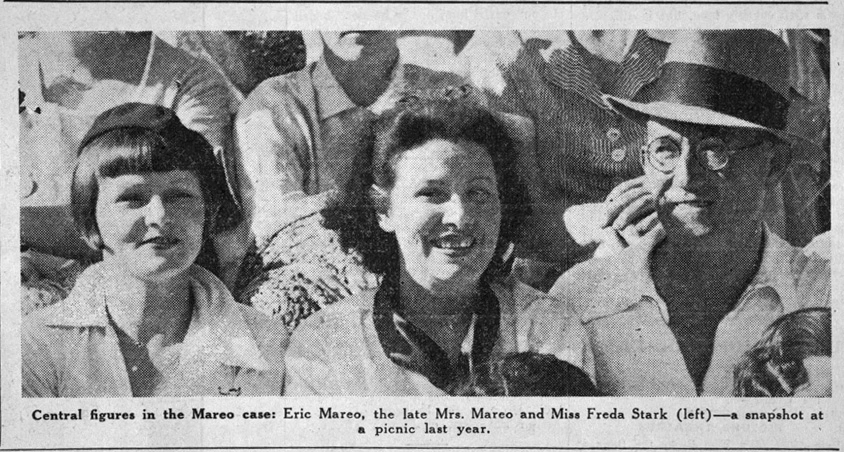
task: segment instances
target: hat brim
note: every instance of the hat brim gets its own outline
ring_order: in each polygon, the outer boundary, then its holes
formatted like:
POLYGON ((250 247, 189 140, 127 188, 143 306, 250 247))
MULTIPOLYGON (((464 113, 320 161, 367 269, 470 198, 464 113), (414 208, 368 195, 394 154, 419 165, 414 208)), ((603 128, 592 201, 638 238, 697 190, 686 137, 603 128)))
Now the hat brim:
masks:
POLYGON ((770 128, 732 116, 717 112, 706 108, 661 101, 649 103, 641 103, 605 95, 604 100, 611 108, 626 117, 640 124, 645 124, 649 119, 653 118, 701 125, 740 128, 764 131, 772 134, 788 143, 804 142, 811 143, 809 140, 787 132, 770 128))

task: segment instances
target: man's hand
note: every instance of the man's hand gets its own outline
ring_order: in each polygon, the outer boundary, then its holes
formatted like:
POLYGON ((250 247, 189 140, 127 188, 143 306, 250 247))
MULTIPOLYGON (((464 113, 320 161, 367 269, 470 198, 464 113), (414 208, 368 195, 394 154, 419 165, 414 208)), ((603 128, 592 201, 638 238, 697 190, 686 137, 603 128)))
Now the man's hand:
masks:
POLYGON ((599 245, 594 255, 598 256, 612 254, 634 243, 643 235, 652 229, 658 224, 652 195, 644 185, 644 176, 620 183, 608 195, 603 203, 590 203, 570 207, 564 214, 564 220, 567 231, 580 246, 599 245))

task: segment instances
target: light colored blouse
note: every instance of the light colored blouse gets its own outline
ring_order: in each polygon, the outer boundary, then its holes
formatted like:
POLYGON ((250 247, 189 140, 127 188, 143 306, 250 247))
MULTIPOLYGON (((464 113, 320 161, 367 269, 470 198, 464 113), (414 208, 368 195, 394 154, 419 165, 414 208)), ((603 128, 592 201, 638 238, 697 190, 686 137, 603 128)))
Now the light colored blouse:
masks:
MULTIPOLYGON (((290 348, 286 354, 286 395, 421 396, 446 395, 444 391, 433 384, 424 376, 395 363, 386 355, 375 326, 373 307, 376 290, 367 290, 354 297, 347 298, 316 313, 304 321, 292 335, 290 348)), ((512 353, 528 351, 552 355, 578 366, 583 366, 585 335, 579 320, 565 304, 510 278, 491 283, 491 288, 498 300, 500 311, 500 326, 491 354, 491 360, 512 353)), ((463 349, 463 353, 472 353, 464 347, 472 341, 467 337, 463 349)))
MULTIPOLYGON (((280 322, 269 318, 250 307, 236 303, 221 281, 201 267, 194 265, 188 270, 195 307, 183 342, 164 349, 161 369, 162 383, 155 388, 154 396, 212 396, 227 395, 260 396, 281 395, 283 378, 283 351, 287 343, 287 331, 280 322)), ((116 332, 108 318, 107 307, 122 296, 118 278, 110 277, 104 264, 94 264, 82 274, 67 299, 55 305, 34 312, 24 318, 22 328, 22 388, 24 397, 133 397, 129 377, 116 332)))

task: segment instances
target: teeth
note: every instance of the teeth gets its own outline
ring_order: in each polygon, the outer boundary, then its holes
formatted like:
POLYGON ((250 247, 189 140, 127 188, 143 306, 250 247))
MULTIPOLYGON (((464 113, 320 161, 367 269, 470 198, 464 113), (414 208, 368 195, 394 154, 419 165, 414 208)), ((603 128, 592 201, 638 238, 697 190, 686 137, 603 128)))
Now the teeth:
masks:
POLYGON ((466 236, 449 235, 449 236, 442 237, 438 238, 435 242, 435 246, 445 249, 464 249, 473 246, 474 242, 474 238, 466 236))

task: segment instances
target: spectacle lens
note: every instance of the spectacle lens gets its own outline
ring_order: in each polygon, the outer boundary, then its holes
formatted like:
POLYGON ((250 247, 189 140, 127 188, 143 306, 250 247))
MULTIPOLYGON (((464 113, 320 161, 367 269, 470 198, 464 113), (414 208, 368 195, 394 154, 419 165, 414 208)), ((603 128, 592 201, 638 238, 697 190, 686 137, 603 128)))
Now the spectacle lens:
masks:
POLYGON ((674 170, 681 156, 681 149, 678 143, 671 139, 664 137, 654 139, 646 148, 647 159, 650 164, 656 169, 662 172, 668 173, 674 170))
POLYGON ((699 143, 696 153, 699 162, 708 169, 714 171, 718 171, 724 169, 729 162, 730 153, 724 141, 717 138, 709 138, 699 143))
MULTIPOLYGON (((666 137, 659 137, 650 142, 643 150, 650 165, 659 171, 667 174, 674 171, 682 157, 682 150, 680 144, 672 138, 666 137)), ((703 140, 698 143, 694 152, 695 157, 702 166, 712 171, 721 171, 728 165, 732 153, 723 140, 714 136, 703 140)))

